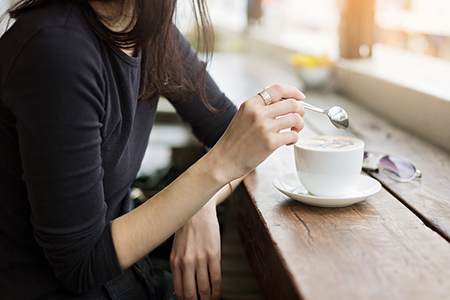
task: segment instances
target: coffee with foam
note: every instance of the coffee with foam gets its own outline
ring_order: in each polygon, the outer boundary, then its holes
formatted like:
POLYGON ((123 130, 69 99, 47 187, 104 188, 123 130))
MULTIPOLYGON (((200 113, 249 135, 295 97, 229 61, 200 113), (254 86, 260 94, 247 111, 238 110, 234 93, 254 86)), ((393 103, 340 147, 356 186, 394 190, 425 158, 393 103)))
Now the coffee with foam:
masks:
POLYGON ((341 136, 320 136, 314 137, 309 139, 301 140, 296 144, 300 147, 314 150, 335 151, 343 151, 361 147, 362 141, 351 137, 341 136))
POLYGON ((354 185, 358 182, 362 165, 364 149, 364 142, 356 138, 341 136, 319 136, 306 139, 301 139, 294 145, 295 161, 298 177, 302 184, 310 193, 314 195, 334 197, 349 194, 352 190, 354 185))

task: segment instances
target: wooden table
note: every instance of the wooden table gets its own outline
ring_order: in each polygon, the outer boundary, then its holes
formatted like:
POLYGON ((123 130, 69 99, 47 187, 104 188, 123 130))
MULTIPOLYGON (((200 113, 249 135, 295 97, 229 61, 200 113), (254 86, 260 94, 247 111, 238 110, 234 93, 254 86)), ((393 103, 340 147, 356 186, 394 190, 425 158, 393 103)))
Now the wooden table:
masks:
MULTIPOLYGON (((352 128, 350 132, 335 131, 324 117, 313 113, 306 113, 306 127, 300 135, 304 137, 320 134, 349 134, 362 138, 366 143, 367 149, 403 156, 412 160, 423 173, 423 180, 407 183, 398 183, 381 174, 370 174, 383 184, 382 191, 364 202, 347 208, 329 209, 310 207, 293 201, 274 189, 271 181, 276 177, 295 170, 292 147, 285 147, 277 151, 246 178, 237 192, 237 206, 240 231, 248 257, 266 299, 450 299, 450 154, 392 125, 353 102, 331 93, 307 93, 308 102, 326 107, 334 103, 344 107, 350 112, 352 128)), ((285 82, 295 84, 296 78, 276 63, 242 55, 216 55, 211 71, 221 87, 234 99, 245 99, 270 82, 285 82)))

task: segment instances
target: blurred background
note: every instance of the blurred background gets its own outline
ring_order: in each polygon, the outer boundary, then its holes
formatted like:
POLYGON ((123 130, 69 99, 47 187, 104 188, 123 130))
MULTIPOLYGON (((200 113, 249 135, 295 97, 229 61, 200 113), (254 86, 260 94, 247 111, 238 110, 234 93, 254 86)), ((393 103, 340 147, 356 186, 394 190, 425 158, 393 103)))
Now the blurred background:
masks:
MULTIPOLYGON (((450 110, 450 35, 450 1, 446 0, 232 0, 225 1, 209 0, 208 4, 216 33, 215 54, 210 67, 210 71, 227 94, 238 104, 255 93, 255 89, 274 82, 282 82, 296 85, 307 92, 307 96, 316 93, 333 93, 342 95, 375 112, 397 125, 450 151, 449 115, 450 110)), ((190 1, 179 1, 177 23, 190 39, 195 48, 196 42, 195 27, 192 22, 190 1)))
MULTIPOLYGON (((450 83, 450 0, 214 0, 209 0, 208 4, 216 34, 214 55, 208 69, 224 92, 238 105, 268 84, 280 82, 294 85, 304 90, 311 104, 322 95, 339 95, 350 99, 397 125, 445 149, 450 151, 450 83)), ((204 153, 204 149, 194 139, 189 129, 177 116, 176 112, 167 100, 163 98, 159 101, 156 123, 152 132, 148 150, 131 196, 139 202, 156 193, 204 153)), ((223 249, 224 299, 260 299, 259 292, 248 265, 231 217, 225 213, 220 213, 223 233, 223 249)), ((179 0, 176 18, 177 24, 190 40, 194 48, 198 46, 192 10, 191 0, 179 0)), ((0 13, 4 12, 14 1, 0 0, 0 13)), ((0 34, 6 30, 7 17, 0 24, 0 34)))
MULTIPOLYGON (((217 28, 232 31, 246 31, 250 30, 252 35, 259 36, 271 42, 304 52, 318 54, 326 54, 336 58, 339 54, 339 33, 352 36, 355 41, 346 41, 352 43, 359 39, 365 41, 370 48, 374 44, 375 52, 380 51, 383 47, 390 46, 420 54, 428 55, 449 60, 450 56, 450 2, 446 0, 363 0, 359 1, 321 0, 312 1, 302 0, 234 0, 228 1, 210 0, 209 4, 214 22, 217 28), (363 27, 361 35, 356 34, 359 25, 363 27)), ((361 56, 365 56, 370 53, 363 47, 360 51, 361 56)), ((354 56, 343 52, 344 56, 354 56)), ((343 45, 345 48, 352 45, 343 45)))
MULTIPOLYGON (((445 76, 450 58, 450 2, 446 0, 318 0, 314 1, 300 0, 231 0, 227 1, 212 0, 208 2, 217 37, 216 44, 216 52, 244 51, 250 48, 260 48, 263 43, 269 49, 269 53, 262 51, 263 55, 270 57, 276 52, 281 54, 279 64, 289 61, 296 70, 307 69, 308 74, 304 74, 304 81, 314 81, 319 74, 311 74, 314 67, 326 67, 342 58, 350 59, 367 58, 377 61, 390 62, 380 67, 396 68, 398 74, 403 65, 415 64, 426 69, 431 73, 445 76), (398 66, 390 63, 396 60, 401 61, 398 66), (441 64, 433 69, 433 65, 441 64)), ((178 24, 188 33, 192 28, 189 19, 189 1, 180 1, 180 8, 178 12, 178 24)), ((437 86, 442 83, 438 82, 429 84, 437 86)), ((420 73, 420 67, 412 72, 420 73)), ((416 75, 420 77, 427 77, 420 74, 416 75)))

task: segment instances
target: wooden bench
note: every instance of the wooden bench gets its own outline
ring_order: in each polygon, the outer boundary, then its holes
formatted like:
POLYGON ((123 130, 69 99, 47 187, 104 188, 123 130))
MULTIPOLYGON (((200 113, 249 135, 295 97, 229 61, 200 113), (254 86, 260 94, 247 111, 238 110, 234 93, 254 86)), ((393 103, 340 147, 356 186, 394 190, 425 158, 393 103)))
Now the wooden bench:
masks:
MULTIPOLYGON (((302 137, 321 134, 351 134, 362 138, 366 143, 366 149, 403 156, 413 161, 423 173, 423 179, 409 183, 398 183, 381 174, 369 174, 383 183, 382 191, 364 202, 347 208, 327 209, 306 206, 292 200, 275 190, 272 184, 274 178, 295 170, 292 147, 285 147, 278 150, 245 179, 237 192, 236 206, 240 231, 247 255, 261 288, 268 299, 450 299, 450 154, 398 128, 353 102, 332 93, 307 93, 308 102, 325 107, 337 104, 346 108, 350 113, 352 129, 348 132, 338 131, 332 128, 325 117, 312 113, 306 113, 306 128, 301 132, 302 137)), ((274 82, 295 83, 295 77, 277 64, 242 55, 216 55, 211 72, 223 89, 234 99, 244 100, 269 83, 274 82)))

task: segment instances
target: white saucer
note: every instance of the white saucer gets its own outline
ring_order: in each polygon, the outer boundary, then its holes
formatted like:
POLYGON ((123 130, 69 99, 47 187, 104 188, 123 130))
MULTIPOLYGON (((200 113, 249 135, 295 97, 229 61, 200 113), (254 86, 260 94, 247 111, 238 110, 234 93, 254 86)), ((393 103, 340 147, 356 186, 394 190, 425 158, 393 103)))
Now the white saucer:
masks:
POLYGON ((273 182, 275 188, 292 199, 309 205, 321 207, 345 207, 365 200, 369 197, 375 194, 381 190, 381 184, 376 180, 370 177, 362 175, 359 177, 359 181, 355 187, 353 192, 347 195, 335 197, 321 196, 316 196, 309 193, 303 186, 295 173, 290 173, 277 178, 273 182))

